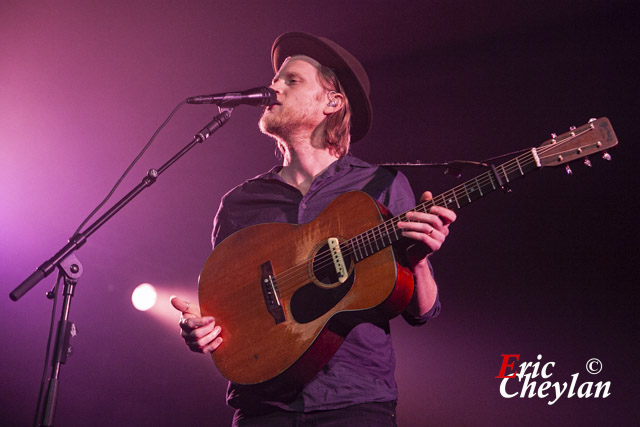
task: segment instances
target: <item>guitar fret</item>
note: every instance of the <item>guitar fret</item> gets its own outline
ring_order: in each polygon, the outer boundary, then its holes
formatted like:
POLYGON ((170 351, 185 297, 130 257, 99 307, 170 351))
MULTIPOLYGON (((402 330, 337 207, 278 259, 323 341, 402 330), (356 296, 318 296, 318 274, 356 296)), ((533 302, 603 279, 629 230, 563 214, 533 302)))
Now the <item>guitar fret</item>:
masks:
POLYGON ((351 252, 356 260, 356 262, 362 260, 358 256, 356 248, 356 244, 357 236, 354 236, 353 238, 349 240, 351 248, 351 252))
POLYGON ((378 226, 378 227, 381 240, 381 245, 382 243, 383 247, 386 247, 386 243, 385 243, 384 239, 386 232, 383 228, 384 224, 385 223, 383 223, 378 226))
MULTIPOLYGON (((363 255, 362 250, 363 248, 359 241, 358 243, 358 249, 360 253, 361 258, 364 259, 365 257, 363 255)), ((362 239, 362 234, 359 234, 358 237, 361 242, 362 239)))
POLYGON ((452 194, 453 195, 453 199, 454 199, 457 206, 459 208, 461 207, 455 193, 455 189, 452 194))
POLYGON ((354 239, 349 240, 351 248, 351 253, 352 253, 354 257, 356 262, 358 262, 363 258, 358 257, 358 255, 356 252, 355 244, 354 239))
POLYGON ((377 227, 379 230, 381 244, 383 248, 388 246, 384 239, 386 234, 386 225, 385 228, 384 226, 385 230, 383 230, 384 223, 377 227))
POLYGON ((479 181, 478 180, 477 176, 475 179, 477 187, 478 187, 480 194, 480 196, 484 196, 483 191, 482 193, 482 188, 479 181))
POLYGON ((515 160, 521 175, 524 175, 524 173, 521 166, 519 161, 517 157, 516 156, 515 160))
POLYGON ((392 221, 393 225, 393 229, 395 236, 397 242, 399 240, 398 231, 397 222, 393 223, 393 219, 392 221))
POLYGON ((358 243, 358 249, 360 252, 361 257, 364 258, 366 257, 366 252, 364 252, 363 243, 363 238, 362 234, 359 234, 357 239, 358 243))
POLYGON ((503 176, 504 175, 507 182, 508 183, 510 182, 509 178, 505 171, 504 164, 501 165, 501 167, 503 172, 503 176))
POLYGON ((384 226, 384 235, 382 238, 383 243, 384 241, 384 237, 386 236, 389 241, 389 244, 391 244, 391 239, 389 236, 389 232, 387 229, 387 223, 386 221, 381 224, 382 225, 384 226))
MULTIPOLYGON (((467 200, 468 198, 468 200, 470 204, 472 200, 471 199, 469 191, 467 187, 466 182, 464 185, 464 189, 467 200)), ((473 192, 473 187, 472 190, 473 192)))
POLYGON ((380 250, 381 249, 379 244, 380 236, 379 232, 378 227, 374 227, 376 228, 373 228, 374 238, 374 242, 376 246, 376 252, 380 250))
MULTIPOLYGON (((399 223, 395 222, 395 218, 394 218, 389 221, 390 222, 391 230, 396 237, 396 239, 395 241, 398 241, 398 224, 399 223)), ((394 241, 394 240, 391 239, 391 235, 389 235, 389 243, 393 243, 394 241)))
POLYGON ((367 250, 368 244, 368 231, 364 231, 366 232, 361 234, 363 243, 363 248, 365 255, 365 256, 369 256, 369 254, 367 250))
POLYGON ((463 184, 461 188, 460 186, 456 189, 455 194, 455 196, 458 202, 459 206, 460 207, 464 206, 467 203, 464 203, 464 198, 466 191, 464 187, 464 185, 463 184), (459 194, 460 192, 464 192, 463 194, 459 194))
POLYGON ((443 203, 445 208, 448 208, 447 201, 446 203, 446 198, 443 196, 441 196, 443 203))
POLYGON ((366 233, 367 243, 368 249, 370 254, 374 253, 373 252, 373 249, 371 241, 370 233, 371 233, 369 229, 366 233))

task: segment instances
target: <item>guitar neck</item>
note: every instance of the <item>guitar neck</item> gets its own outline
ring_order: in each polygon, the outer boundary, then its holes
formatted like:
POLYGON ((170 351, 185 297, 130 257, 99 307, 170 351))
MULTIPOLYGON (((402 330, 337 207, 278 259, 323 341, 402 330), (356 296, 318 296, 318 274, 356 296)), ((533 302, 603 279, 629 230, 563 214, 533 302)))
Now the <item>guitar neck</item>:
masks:
MULTIPOLYGON (((434 206, 440 206, 456 211, 498 189, 504 188, 510 182, 542 167, 535 147, 528 151, 496 167, 492 166, 490 170, 479 175, 431 199, 419 204, 410 211, 427 212, 434 206)), ((345 243, 345 249, 353 254, 356 262, 361 260, 401 240, 402 236, 397 223, 406 220, 406 212, 387 220, 381 224, 355 236, 345 243)))

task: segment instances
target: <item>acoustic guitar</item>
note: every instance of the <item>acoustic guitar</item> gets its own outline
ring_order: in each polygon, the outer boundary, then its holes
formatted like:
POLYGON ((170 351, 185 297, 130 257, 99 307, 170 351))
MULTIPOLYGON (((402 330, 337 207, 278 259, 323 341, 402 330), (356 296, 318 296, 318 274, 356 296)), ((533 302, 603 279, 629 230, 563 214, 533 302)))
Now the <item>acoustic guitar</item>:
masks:
MULTIPOLYGON (((405 309, 413 294, 413 275, 404 264, 399 247, 406 243, 396 223, 405 220, 405 213, 392 218, 383 207, 365 193, 356 191, 343 194, 330 203, 313 222, 305 224, 270 223, 251 226, 234 233, 217 246, 206 261, 199 279, 199 302, 203 316, 213 316, 222 327, 223 344, 211 355, 218 369, 228 380, 240 384, 260 384, 267 389, 296 388, 310 380, 336 352, 349 330, 359 323, 391 318, 405 309)), ((618 143, 608 118, 600 118, 549 140, 498 166, 492 166, 484 173, 415 207, 414 211, 427 212, 435 205, 457 210, 531 172, 547 166, 558 166, 613 147, 618 143)), ((605 151, 603 158, 611 159, 605 151)))

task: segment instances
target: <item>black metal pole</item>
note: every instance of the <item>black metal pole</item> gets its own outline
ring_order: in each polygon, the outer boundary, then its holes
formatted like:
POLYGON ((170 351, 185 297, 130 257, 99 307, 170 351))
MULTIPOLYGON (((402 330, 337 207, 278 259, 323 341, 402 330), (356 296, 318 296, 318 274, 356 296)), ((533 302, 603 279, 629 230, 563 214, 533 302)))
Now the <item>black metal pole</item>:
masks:
POLYGON ((64 277, 64 298, 57 330, 52 361, 52 369, 45 398, 44 411, 41 418, 40 425, 45 426, 53 426, 58 395, 60 371, 61 365, 65 363, 69 352, 69 343, 71 331, 73 325, 69 320, 69 315, 72 297, 74 296, 75 287, 83 271, 82 265, 75 255, 71 254, 60 262, 60 272, 64 277))

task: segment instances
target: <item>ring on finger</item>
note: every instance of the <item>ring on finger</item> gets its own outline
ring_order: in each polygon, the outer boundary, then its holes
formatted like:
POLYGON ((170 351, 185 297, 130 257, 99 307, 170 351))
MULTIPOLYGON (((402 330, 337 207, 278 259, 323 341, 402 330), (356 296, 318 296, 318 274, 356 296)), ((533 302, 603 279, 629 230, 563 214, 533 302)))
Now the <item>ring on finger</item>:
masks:
POLYGON ((431 230, 426 234, 429 236, 431 236, 432 232, 433 233, 435 229, 436 228, 432 226, 431 230))
POLYGON ((184 313, 183 312, 180 318, 179 323, 182 325, 186 324, 188 319, 184 317, 184 313))

